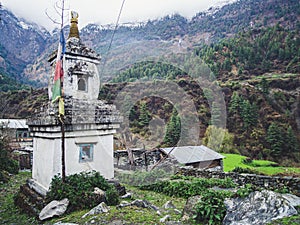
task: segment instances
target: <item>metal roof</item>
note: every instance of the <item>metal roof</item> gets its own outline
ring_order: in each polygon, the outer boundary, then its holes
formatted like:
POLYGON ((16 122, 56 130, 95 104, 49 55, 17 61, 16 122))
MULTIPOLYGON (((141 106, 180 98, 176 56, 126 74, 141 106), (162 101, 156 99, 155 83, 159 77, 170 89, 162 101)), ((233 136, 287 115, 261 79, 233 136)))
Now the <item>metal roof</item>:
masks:
POLYGON ((26 120, 24 119, 0 119, 0 126, 3 126, 4 128, 17 129, 28 129, 28 125, 26 124, 26 120))
POLYGON ((216 160, 225 158, 224 156, 205 146, 201 145, 202 146, 185 146, 170 148, 164 148, 160 149, 166 154, 169 154, 175 158, 178 162, 183 164, 194 163, 198 162, 216 160))

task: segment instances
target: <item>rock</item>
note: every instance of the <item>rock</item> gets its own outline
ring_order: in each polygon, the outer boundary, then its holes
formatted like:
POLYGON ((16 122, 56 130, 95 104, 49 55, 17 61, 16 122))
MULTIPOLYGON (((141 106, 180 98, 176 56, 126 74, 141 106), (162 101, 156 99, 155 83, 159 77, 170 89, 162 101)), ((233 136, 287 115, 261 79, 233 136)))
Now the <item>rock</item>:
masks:
POLYGON ((176 208, 172 202, 173 201, 168 201, 164 204, 163 208, 166 209, 175 209, 176 208))
POLYGON ((87 213, 82 216, 82 218, 84 218, 90 215, 94 215, 102 213, 107 213, 109 210, 108 206, 103 202, 100 203, 100 204, 96 206, 87 213))
POLYGON ((105 191, 104 191, 97 187, 95 187, 93 193, 101 196, 105 196, 105 191))
POLYGON ((182 220, 190 220, 188 219, 192 218, 195 213, 194 208, 195 204, 198 203, 201 198, 201 196, 197 195, 199 196, 193 196, 189 198, 188 199, 184 207, 183 211, 183 215, 182 220))
POLYGON ((117 206, 117 208, 121 208, 131 206, 136 206, 142 208, 147 208, 155 210, 160 216, 159 208, 156 206, 149 203, 148 201, 144 200, 136 199, 138 200, 135 200, 130 203, 129 203, 125 201, 122 202, 122 203, 117 206))
POLYGON ((43 220, 54 217, 55 216, 59 216, 65 213, 69 204, 69 200, 66 198, 60 201, 57 201, 55 200, 51 202, 42 209, 39 215, 39 219, 42 220, 43 220))
POLYGON ((296 196, 297 195, 287 194, 283 194, 282 196, 288 201, 289 201, 292 206, 297 207, 295 206, 300 206, 300 197, 296 196))
POLYGON ((172 217, 169 215, 168 215, 164 216, 164 217, 160 219, 160 223, 164 223, 170 218, 172 217))
POLYGON ((120 197, 123 199, 128 199, 126 198, 131 199, 132 198, 132 194, 131 193, 127 193, 124 195, 120 197))
POLYGON ((112 179, 107 181, 109 182, 109 183, 113 185, 114 185, 114 186, 119 194, 119 196, 122 196, 126 194, 126 190, 124 186, 122 186, 118 180, 112 179))
POLYGON ((290 202, 285 198, 281 194, 266 190, 260 192, 258 191, 251 193, 248 197, 243 199, 239 198, 233 199, 229 199, 225 200, 225 204, 227 209, 227 213, 223 221, 223 225, 262 225, 274 220, 293 215, 297 214, 296 210, 290 202))
POLYGON ((175 214, 180 215, 182 212, 180 210, 176 209, 174 209, 175 214))
POLYGON ((73 223, 64 223, 60 221, 60 222, 55 223, 52 225, 77 225, 79 224, 73 223))

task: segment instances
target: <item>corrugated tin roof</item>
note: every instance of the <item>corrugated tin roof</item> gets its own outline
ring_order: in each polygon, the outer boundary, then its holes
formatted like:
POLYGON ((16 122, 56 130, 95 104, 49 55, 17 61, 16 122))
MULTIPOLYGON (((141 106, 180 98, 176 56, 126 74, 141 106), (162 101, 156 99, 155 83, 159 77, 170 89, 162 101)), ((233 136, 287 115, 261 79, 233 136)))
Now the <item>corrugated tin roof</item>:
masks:
POLYGON ((28 129, 28 125, 26 124, 26 120, 24 119, 0 119, 0 125, 2 125, 2 123, 5 128, 18 129, 28 129))
POLYGON ((199 162, 203 161, 207 161, 226 158, 224 156, 220 154, 205 146, 201 145, 202 146, 184 146, 172 148, 164 148, 160 149, 166 154, 169 154, 174 157, 180 163, 185 164, 199 162))

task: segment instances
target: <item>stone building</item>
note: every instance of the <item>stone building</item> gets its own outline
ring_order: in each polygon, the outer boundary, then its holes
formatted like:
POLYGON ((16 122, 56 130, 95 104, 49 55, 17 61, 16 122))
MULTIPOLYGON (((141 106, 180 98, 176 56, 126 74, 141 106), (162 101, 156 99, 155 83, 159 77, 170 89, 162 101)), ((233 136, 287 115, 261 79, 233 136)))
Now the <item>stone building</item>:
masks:
MULTIPOLYGON (((65 155, 66 175, 92 170, 99 171, 101 175, 108 179, 114 177, 113 160, 113 135, 118 127, 121 119, 114 105, 110 105, 98 99, 100 81, 97 66, 100 62, 100 56, 93 50, 87 47, 81 42, 77 25, 77 21, 78 14, 75 18, 72 14, 70 33, 66 43, 66 49, 63 62, 64 78, 63 88, 64 92, 65 112, 64 120, 65 128, 65 155)), ((41 111, 31 117, 28 122, 29 127, 34 140, 33 146, 34 150, 33 157, 32 182, 38 190, 47 191, 53 177, 62 173, 62 137, 61 126, 58 116, 58 103, 51 103, 54 71, 49 82, 49 101, 41 111)), ((55 66, 56 53, 49 59, 50 64, 55 66)))

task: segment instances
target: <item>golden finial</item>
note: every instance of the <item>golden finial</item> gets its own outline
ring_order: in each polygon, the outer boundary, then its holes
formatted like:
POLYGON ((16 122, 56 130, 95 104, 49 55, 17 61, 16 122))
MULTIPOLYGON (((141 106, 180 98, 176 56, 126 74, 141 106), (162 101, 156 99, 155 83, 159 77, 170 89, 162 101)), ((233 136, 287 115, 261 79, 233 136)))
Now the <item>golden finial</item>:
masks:
POLYGON ((79 39, 80 37, 79 38, 78 22, 78 18, 79 16, 77 12, 73 11, 71 11, 71 23, 70 30, 68 38, 74 37, 79 39))

